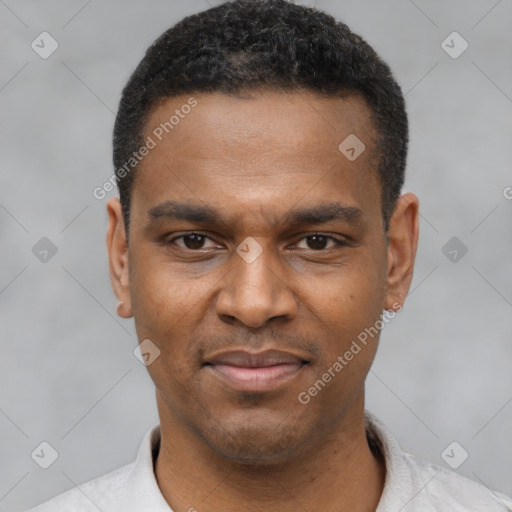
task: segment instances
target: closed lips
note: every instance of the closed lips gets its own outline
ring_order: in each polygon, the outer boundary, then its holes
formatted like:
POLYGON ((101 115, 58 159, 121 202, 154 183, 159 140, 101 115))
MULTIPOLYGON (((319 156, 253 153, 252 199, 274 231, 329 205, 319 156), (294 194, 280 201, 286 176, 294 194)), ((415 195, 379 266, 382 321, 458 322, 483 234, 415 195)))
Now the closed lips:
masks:
POLYGON ((240 350, 221 353, 212 356, 207 359, 205 365, 226 365, 247 368, 262 368, 281 365, 301 365, 309 362, 300 356, 287 352, 271 350, 259 353, 252 353, 245 351, 240 350))

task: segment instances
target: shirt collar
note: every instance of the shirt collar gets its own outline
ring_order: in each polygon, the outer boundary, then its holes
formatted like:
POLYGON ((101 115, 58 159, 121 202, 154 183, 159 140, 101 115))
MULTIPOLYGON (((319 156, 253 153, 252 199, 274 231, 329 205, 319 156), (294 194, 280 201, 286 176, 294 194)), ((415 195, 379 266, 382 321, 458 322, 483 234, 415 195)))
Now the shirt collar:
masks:
POLYGON ((119 504, 117 512, 126 512, 148 510, 155 512, 173 512, 164 498, 159 488, 154 469, 155 462, 160 446, 161 433, 159 424, 149 430, 145 436, 136 459, 128 476, 126 487, 127 491, 125 500, 119 504))
MULTIPOLYGON (((365 418, 367 437, 374 453, 385 461, 386 473, 384 489, 376 512, 381 512, 387 510, 398 510, 405 505, 404 497, 407 497, 415 486, 403 452, 395 439, 382 422, 365 410, 365 418)), ((149 430, 145 436, 135 461, 128 476, 126 499, 119 505, 118 512, 125 512, 147 510, 154 512, 173 512, 160 491, 155 474, 154 467, 159 450, 161 436, 160 425, 156 425, 149 430)))
POLYGON ((376 512, 393 511, 401 510, 406 506, 408 502, 412 501, 420 488, 413 478, 413 473, 406 460, 406 455, 402 450, 397 441, 385 425, 368 411, 365 411, 365 419, 367 435, 370 445, 376 446, 381 456, 385 463, 386 469, 384 488, 376 512))

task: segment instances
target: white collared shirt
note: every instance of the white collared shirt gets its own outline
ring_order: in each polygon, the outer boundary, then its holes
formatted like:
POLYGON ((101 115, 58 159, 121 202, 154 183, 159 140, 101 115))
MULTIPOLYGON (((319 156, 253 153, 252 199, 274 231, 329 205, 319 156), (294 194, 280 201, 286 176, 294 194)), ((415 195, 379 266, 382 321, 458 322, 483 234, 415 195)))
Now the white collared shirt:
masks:
MULTIPOLYGON (((386 475, 384 490, 376 512, 465 512, 469 511, 498 512, 512 511, 512 499, 505 496, 444 468, 425 461, 402 451, 393 436, 381 422, 367 411, 366 418, 368 437, 374 441, 385 459, 386 475)), ((146 434, 135 462, 68 491, 27 512, 122 512, 173 512, 160 492, 154 472, 154 462, 158 453, 160 442, 160 428, 158 424, 146 434)))

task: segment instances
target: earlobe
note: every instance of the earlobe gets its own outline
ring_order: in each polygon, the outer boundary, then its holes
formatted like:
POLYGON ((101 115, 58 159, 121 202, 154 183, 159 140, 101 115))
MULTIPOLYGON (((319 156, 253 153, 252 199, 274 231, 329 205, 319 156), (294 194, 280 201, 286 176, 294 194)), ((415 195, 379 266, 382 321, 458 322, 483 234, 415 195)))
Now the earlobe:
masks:
POLYGON ((399 198, 390 222, 388 233, 388 253, 386 309, 398 311, 402 307, 410 287, 412 280, 419 233, 419 200, 413 193, 407 193, 399 198))
POLYGON ((127 314, 125 311, 124 302, 122 301, 118 301, 117 305, 116 310, 117 315, 123 318, 128 318, 132 316, 131 312, 130 310, 130 314, 127 314))
POLYGON ((132 312, 129 288, 129 270, 128 249, 121 205, 118 198, 112 198, 107 202, 108 222, 108 226, 106 238, 107 248, 109 260, 109 268, 111 281, 114 292, 118 300, 118 304, 116 310, 118 315, 123 318, 131 318, 132 312))

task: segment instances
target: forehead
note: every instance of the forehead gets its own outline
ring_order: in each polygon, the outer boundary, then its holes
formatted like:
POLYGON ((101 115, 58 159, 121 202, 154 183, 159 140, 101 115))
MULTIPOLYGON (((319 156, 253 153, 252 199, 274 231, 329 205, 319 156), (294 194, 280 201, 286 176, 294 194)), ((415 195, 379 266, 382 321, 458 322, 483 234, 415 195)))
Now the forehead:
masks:
POLYGON ((181 148, 183 144, 191 143, 196 151, 205 147, 208 153, 212 154, 211 144, 221 142, 225 145, 231 144, 231 150, 238 146, 242 154, 248 149, 254 151, 264 148, 267 152, 275 150, 280 156, 287 150, 314 155, 326 151, 330 154, 348 135, 357 135, 369 147, 374 139, 374 128, 371 119, 371 112, 365 100, 357 93, 345 93, 339 96, 320 96, 310 92, 246 92, 237 96, 218 93, 206 94, 183 95, 162 100, 153 108, 144 128, 144 135, 153 137, 157 143, 181 148))
POLYGON ((138 165, 132 201, 144 206, 147 210, 170 199, 194 200, 225 209, 245 205, 246 211, 263 210, 270 205, 276 208, 297 202, 303 196, 304 200, 332 202, 341 198, 344 203, 362 206, 367 201, 379 200, 380 191, 375 154, 375 135, 368 106, 361 97, 353 94, 342 97, 321 97, 311 93, 284 93, 272 92, 240 97, 221 94, 196 94, 165 99, 153 110, 145 126, 144 140, 151 140, 154 146, 138 165))

